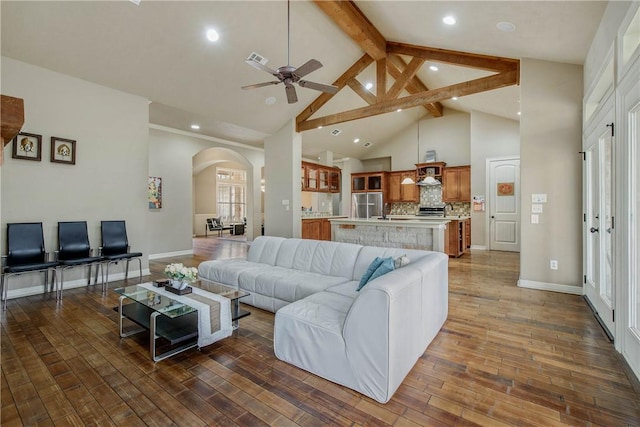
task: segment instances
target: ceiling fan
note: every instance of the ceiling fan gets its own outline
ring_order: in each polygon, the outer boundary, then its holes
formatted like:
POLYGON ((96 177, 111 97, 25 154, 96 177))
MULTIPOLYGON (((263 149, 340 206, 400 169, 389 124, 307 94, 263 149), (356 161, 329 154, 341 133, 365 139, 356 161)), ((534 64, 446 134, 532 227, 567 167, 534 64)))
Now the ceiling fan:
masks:
POLYGON ((267 72, 279 80, 244 86, 241 88, 245 90, 257 88, 271 85, 284 84, 288 102, 290 104, 297 102, 298 100, 294 84, 296 82, 299 86, 333 94, 337 93, 339 87, 317 83, 300 79, 323 66, 317 59, 311 59, 297 68, 290 65, 289 57, 290 51, 290 1, 287 2, 287 65, 278 68, 274 70, 261 63, 250 58, 244 61, 255 68, 267 72))

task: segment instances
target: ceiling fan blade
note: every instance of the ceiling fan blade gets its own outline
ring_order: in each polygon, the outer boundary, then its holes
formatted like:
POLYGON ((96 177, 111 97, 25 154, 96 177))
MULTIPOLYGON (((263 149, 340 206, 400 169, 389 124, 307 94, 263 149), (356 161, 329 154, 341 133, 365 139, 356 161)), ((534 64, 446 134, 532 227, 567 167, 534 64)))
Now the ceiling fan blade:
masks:
POLYGON ((311 59, 304 64, 297 68, 294 72, 295 76, 302 77, 322 67, 323 66, 319 61, 315 59, 311 59))
POLYGON ((271 82, 267 82, 249 85, 241 87, 241 89, 245 89, 244 90, 257 88, 271 85, 275 85, 281 83, 280 81, 269 81, 271 82))
POLYGON ((290 84, 285 84, 285 88, 288 102, 290 104, 296 103, 298 100, 295 88, 292 84, 288 83, 290 84))
POLYGON ((267 72, 272 75, 279 77, 279 76, 278 72, 258 62, 251 60, 248 59, 244 61, 251 66, 259 70, 267 72))
POLYGON ((338 87, 335 86, 322 84, 309 81, 301 80, 297 83, 303 87, 312 89, 328 93, 334 94, 338 92, 338 87))

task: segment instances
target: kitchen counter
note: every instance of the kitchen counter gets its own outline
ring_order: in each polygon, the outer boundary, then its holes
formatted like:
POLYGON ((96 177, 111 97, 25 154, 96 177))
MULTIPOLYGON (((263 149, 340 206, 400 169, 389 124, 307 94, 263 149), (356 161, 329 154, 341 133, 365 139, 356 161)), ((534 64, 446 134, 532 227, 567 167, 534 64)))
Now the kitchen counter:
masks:
POLYGON ((430 218, 426 221, 415 217, 403 219, 393 218, 385 220, 373 218, 369 219, 348 218, 338 219, 330 219, 332 241, 352 243, 371 246, 429 250, 445 252, 445 231, 450 219, 442 218, 430 218))
POLYGON ((442 217, 434 216, 405 215, 387 215, 387 218, 394 220, 422 220, 420 221, 426 220, 430 221, 435 220, 463 220, 471 218, 469 215, 451 215, 442 217))
POLYGON ((301 219, 304 221, 305 220, 310 220, 329 219, 348 218, 347 216, 335 216, 328 215, 324 216, 310 216, 304 217, 304 215, 301 219))

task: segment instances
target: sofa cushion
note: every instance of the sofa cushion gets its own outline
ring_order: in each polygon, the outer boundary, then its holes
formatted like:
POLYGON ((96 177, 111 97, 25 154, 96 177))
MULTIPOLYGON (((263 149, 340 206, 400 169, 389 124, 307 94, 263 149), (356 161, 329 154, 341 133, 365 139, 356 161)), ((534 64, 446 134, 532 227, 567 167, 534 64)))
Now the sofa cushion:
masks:
POLYGON ((347 279, 351 279, 353 272, 353 266, 355 265, 361 246, 357 245, 326 241, 320 241, 304 239, 288 239, 279 247, 275 265, 286 268, 330 276, 343 277, 347 279))
POLYGON ((301 271, 294 270, 277 266, 264 269, 253 269, 239 273, 238 282, 240 288, 248 291, 290 302, 296 301, 318 292, 325 290, 326 288, 347 282, 348 280, 342 277, 336 277, 301 271))
POLYGON ((238 277, 242 272, 259 270, 266 271, 273 267, 267 264, 252 262, 242 259, 229 259, 225 260, 214 260, 201 263, 198 268, 198 276, 203 279, 236 287, 238 283, 238 277))
POLYGON ((260 236, 251 243, 247 256, 247 261, 255 262, 272 265, 276 265, 276 258, 280 247, 287 239, 280 237, 276 237, 270 236, 266 239, 265 236, 260 236))
POLYGON ((350 282, 343 283, 338 285, 332 286, 326 289, 325 292, 330 292, 335 293, 354 299, 358 297, 359 293, 357 289, 360 283, 356 281, 348 281, 350 282))

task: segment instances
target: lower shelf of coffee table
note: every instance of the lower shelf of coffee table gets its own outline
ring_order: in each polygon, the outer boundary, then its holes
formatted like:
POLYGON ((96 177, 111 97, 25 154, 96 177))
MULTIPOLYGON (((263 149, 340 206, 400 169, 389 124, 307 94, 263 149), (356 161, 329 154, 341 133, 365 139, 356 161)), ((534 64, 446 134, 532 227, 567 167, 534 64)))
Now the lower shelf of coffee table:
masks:
MULTIPOLYGON (((158 316, 156 323, 156 335, 165 339, 172 345, 178 344, 198 337, 198 323, 197 312, 193 312, 176 318, 171 318, 164 316, 158 316)), ((150 331, 150 324, 151 314, 155 311, 150 308, 138 303, 133 303, 129 304, 123 304, 122 311, 122 315, 137 324, 150 331)))

